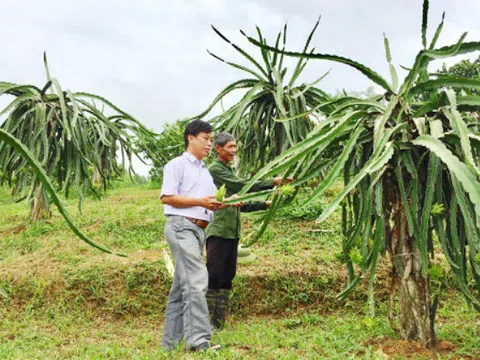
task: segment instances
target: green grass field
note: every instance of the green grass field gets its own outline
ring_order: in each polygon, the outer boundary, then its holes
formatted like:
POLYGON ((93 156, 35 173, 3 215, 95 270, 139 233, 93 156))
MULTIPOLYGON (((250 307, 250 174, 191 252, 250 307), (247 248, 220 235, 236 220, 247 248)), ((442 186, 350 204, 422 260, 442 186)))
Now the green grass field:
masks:
MULTIPOLYGON (((259 243, 252 247, 257 259, 251 264, 239 265, 231 300, 231 313, 227 327, 213 334, 213 341, 224 345, 224 350, 214 354, 187 354, 180 349, 167 355, 159 346, 162 330, 163 312, 171 281, 163 262, 162 251, 167 248, 163 235, 164 222, 158 189, 151 189, 146 185, 125 185, 111 190, 103 201, 86 200, 83 205, 83 215, 79 215, 76 199, 65 201, 78 226, 95 241, 113 250, 128 254, 127 259, 105 254, 90 247, 75 237, 55 210, 52 220, 34 224, 25 224, 29 212, 24 204, 9 204, 8 189, 0 189, 0 359, 128 359, 189 358, 260 359, 435 358, 480 358, 480 315, 466 305, 461 296, 448 289, 443 289, 436 321, 439 344, 436 355, 417 348, 415 344, 399 340, 391 328, 386 317, 386 298, 388 282, 388 263, 381 263, 376 286, 376 317, 366 317, 366 286, 360 285, 347 300, 338 300, 336 296, 346 283, 346 273, 338 258, 341 246, 340 216, 338 212, 325 223, 317 224, 312 219, 315 211, 304 214, 307 219, 295 217, 295 208, 286 209, 276 217, 259 243)), ((250 214, 244 217, 245 235, 252 233, 258 215, 250 214)), ((451 279, 445 275, 445 282, 451 285, 451 279)))

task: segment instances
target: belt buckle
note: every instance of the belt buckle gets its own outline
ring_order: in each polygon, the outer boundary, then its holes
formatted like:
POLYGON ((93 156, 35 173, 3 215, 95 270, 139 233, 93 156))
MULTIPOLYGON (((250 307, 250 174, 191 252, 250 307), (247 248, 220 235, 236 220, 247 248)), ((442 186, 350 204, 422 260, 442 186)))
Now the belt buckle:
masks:
POLYGON ((197 223, 196 221, 197 226, 203 229, 207 228, 206 227, 205 222, 204 220, 197 219, 197 223))
POLYGON ((205 230, 206 226, 201 226, 204 225, 206 222, 208 226, 208 222, 207 222, 204 220, 193 218, 187 217, 187 219, 199 227, 205 230))

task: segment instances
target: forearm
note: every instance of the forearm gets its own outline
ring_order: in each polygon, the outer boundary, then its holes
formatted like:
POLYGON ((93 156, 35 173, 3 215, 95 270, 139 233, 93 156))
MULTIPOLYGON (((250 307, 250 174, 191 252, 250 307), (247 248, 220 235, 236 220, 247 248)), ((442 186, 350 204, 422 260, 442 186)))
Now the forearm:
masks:
POLYGON ((161 203, 166 204, 176 208, 186 208, 196 206, 204 206, 204 203, 202 198, 197 198, 189 197, 181 195, 175 195, 169 196, 165 195, 161 197, 161 203))
MULTIPOLYGON (((235 194, 242 190, 242 188, 250 181, 247 179, 243 179, 233 174, 227 170, 220 169, 214 169, 211 173, 217 184, 217 186, 221 186, 218 184, 225 184, 227 188, 229 194, 235 194)), ((272 178, 267 180, 260 180, 254 183, 248 192, 254 192, 272 188, 274 187, 274 182, 272 178)))
POLYGON ((267 205, 266 202, 260 201, 251 201, 249 202, 248 202, 240 208, 241 212, 253 212, 267 209, 267 205))
POLYGON ((251 188, 249 191, 250 192, 255 192, 270 189, 274 187, 275 185, 273 178, 272 179, 262 180, 257 181, 251 188))

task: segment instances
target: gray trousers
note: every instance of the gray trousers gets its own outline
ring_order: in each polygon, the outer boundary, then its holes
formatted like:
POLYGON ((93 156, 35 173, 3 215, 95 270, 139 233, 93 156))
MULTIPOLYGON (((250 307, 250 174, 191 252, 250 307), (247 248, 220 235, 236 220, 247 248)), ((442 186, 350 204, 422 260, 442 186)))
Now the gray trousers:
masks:
POLYGON ((168 298, 166 308, 162 342, 162 346, 170 350, 176 347, 184 337, 186 348, 196 346, 211 339, 211 330, 208 309, 205 295, 208 287, 208 273, 203 257, 203 250, 205 243, 205 234, 203 230, 182 216, 168 215, 165 227, 165 237, 175 260, 175 270, 173 283, 168 298))

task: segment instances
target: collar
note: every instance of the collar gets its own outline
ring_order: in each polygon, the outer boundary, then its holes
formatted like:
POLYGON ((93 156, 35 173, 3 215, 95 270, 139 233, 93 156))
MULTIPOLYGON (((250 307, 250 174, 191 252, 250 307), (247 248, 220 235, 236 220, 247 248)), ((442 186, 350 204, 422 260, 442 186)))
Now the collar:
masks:
POLYGON ((184 152, 182 155, 187 158, 190 162, 194 164, 198 164, 202 166, 203 167, 205 167, 204 162, 200 160, 199 160, 192 154, 188 152, 184 152))
POLYGON ((234 168, 229 164, 224 163, 226 162, 221 161, 217 158, 214 160, 221 165, 225 167, 227 167, 227 168, 232 170, 234 168))

